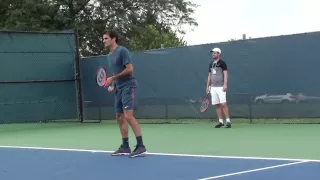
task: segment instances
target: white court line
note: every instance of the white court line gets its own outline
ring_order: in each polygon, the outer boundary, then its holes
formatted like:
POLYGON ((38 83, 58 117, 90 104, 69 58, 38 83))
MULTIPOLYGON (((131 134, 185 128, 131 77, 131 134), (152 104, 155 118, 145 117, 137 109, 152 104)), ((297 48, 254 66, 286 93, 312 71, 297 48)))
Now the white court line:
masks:
POLYGON ((301 161, 299 162, 290 163, 279 165, 266 167, 264 168, 254 169, 245 171, 241 171, 239 172, 233 173, 222 175, 210 177, 199 179, 197 180, 209 180, 216 179, 224 177, 232 176, 242 174, 253 172, 266 170, 276 168, 287 166, 290 166, 303 163, 310 162, 308 161, 301 161))
MULTIPOLYGON (((237 159, 256 160, 264 160, 283 161, 302 161, 315 162, 319 162, 320 164, 320 160, 304 159, 300 159, 280 158, 274 158, 256 157, 252 157, 232 156, 224 156, 204 155, 184 154, 159 153, 145 153, 150 155, 169 156, 188 157, 192 157, 211 158, 230 159, 237 159)), ((112 151, 100 150, 80 149, 76 149, 58 148, 54 148, 38 147, 18 146, 0 146, 0 148, 5 148, 22 149, 26 149, 43 150, 62 151, 84 152, 101 153, 111 153, 115 151, 112 151)))

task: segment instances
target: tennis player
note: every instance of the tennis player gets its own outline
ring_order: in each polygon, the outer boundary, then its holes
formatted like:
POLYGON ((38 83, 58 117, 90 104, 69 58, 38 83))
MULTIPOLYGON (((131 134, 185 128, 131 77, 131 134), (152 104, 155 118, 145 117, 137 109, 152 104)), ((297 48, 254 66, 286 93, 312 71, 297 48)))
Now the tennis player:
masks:
POLYGON ((223 111, 226 118, 226 128, 231 128, 231 123, 229 113, 229 109, 227 104, 226 95, 228 80, 228 68, 226 62, 222 60, 220 56, 221 55, 221 51, 219 48, 215 48, 210 51, 212 55, 213 59, 209 66, 209 72, 206 90, 206 92, 211 94, 212 101, 212 105, 215 105, 216 109, 216 111, 219 121, 215 128, 219 128, 224 126, 224 122, 222 116, 222 111, 223 111))
POLYGON ((136 157, 146 153, 146 149, 144 145, 141 132, 141 128, 134 116, 135 95, 135 91, 137 87, 137 81, 133 74, 133 67, 132 60, 129 53, 129 50, 123 46, 118 45, 118 34, 114 31, 106 31, 103 35, 103 41, 105 46, 109 49, 108 60, 109 66, 113 72, 113 76, 107 78, 106 87, 109 86, 108 89, 109 92, 115 92, 115 101, 116 119, 117 119, 122 137, 122 143, 118 150, 111 154, 115 156, 122 155, 129 155, 129 157, 136 157), (128 124, 130 125, 136 137, 137 144, 135 149, 131 151, 128 140, 128 124))

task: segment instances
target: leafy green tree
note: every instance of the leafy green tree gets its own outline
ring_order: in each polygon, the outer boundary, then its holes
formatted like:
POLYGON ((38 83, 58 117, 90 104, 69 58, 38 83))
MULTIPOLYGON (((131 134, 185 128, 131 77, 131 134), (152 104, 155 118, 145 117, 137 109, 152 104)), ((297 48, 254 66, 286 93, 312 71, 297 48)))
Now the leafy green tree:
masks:
POLYGON ((175 33, 162 31, 153 25, 149 24, 151 25, 141 26, 143 27, 137 27, 137 31, 140 32, 130 37, 131 38, 128 45, 131 49, 135 51, 139 51, 149 49, 158 49, 162 47, 175 47, 182 46, 186 45, 186 42, 182 39, 177 37, 175 33))
POLYGON ((198 25, 196 21, 191 17, 197 5, 193 4, 188 0, 152 0, 154 1, 146 0, 2 0, 0 4, 0 29, 13 30, 42 31, 50 31, 75 30, 79 36, 80 51, 82 56, 92 56, 106 53, 102 41, 102 33, 107 29, 115 29, 120 35, 122 44, 127 46, 131 50, 146 50, 155 48, 159 48, 163 43, 165 47, 183 46, 187 44, 179 37, 185 34, 183 27, 187 25, 191 28, 198 25))

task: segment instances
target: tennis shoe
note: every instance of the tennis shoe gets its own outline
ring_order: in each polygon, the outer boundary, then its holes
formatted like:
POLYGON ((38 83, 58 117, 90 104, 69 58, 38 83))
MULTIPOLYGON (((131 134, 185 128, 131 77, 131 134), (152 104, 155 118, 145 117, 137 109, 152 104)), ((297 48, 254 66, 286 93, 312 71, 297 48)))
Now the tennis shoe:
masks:
POLYGON ((215 124, 215 128, 220 128, 224 126, 224 124, 220 122, 216 125, 215 124))
POLYGON ((118 150, 117 150, 110 155, 115 156, 128 155, 132 152, 131 151, 130 147, 125 147, 122 145, 121 145, 118 150))
POLYGON ((145 156, 143 155, 147 152, 145 146, 142 145, 140 146, 137 145, 133 152, 130 154, 129 155, 130 158, 138 157, 141 156, 145 156))

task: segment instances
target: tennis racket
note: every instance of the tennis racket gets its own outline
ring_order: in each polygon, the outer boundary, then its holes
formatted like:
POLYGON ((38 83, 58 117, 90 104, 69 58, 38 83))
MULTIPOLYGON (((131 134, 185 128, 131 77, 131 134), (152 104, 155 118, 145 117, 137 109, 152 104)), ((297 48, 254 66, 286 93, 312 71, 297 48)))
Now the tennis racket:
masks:
POLYGON ((96 79, 97 84, 98 86, 103 87, 106 85, 107 79, 107 73, 105 69, 106 68, 100 67, 97 72, 96 79))
POLYGON ((203 98, 200 108, 200 112, 202 112, 203 113, 204 111, 205 113, 208 108, 210 104, 210 101, 208 97, 209 93, 208 92, 204 98, 203 98))

